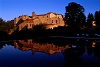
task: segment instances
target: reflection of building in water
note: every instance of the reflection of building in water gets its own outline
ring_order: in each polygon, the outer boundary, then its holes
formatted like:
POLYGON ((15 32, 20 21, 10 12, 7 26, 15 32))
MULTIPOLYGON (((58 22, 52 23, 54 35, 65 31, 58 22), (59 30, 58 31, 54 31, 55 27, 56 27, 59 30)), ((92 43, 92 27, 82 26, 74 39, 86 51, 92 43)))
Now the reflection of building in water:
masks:
POLYGON ((31 50, 32 50, 33 55, 35 52, 44 52, 50 54, 52 54, 60 52, 66 49, 71 48, 69 45, 64 46, 66 47, 62 46, 57 46, 53 44, 43 43, 37 43, 33 42, 33 40, 31 38, 29 41, 28 39, 26 43, 24 40, 18 40, 18 42, 16 41, 14 41, 14 45, 16 49, 17 48, 24 51, 31 50), (20 46, 21 44, 21 48, 20 46))

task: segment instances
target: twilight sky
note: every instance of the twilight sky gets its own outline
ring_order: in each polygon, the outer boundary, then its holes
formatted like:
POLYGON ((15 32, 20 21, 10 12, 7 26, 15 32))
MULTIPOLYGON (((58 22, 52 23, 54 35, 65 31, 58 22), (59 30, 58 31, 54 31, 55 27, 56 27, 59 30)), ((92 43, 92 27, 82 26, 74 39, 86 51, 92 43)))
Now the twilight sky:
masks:
POLYGON ((85 9, 85 16, 86 14, 86 17, 89 12, 92 13, 93 13, 97 10, 100 10, 100 0, 0 0, 0 18, 2 18, 7 21, 7 20, 11 20, 14 19, 14 18, 19 16, 20 15, 30 15, 30 17, 33 10, 36 14, 42 14, 50 12, 54 12, 59 13, 63 15, 65 14, 65 6, 69 5, 68 4, 68 3, 73 2, 75 2, 82 5, 85 9))

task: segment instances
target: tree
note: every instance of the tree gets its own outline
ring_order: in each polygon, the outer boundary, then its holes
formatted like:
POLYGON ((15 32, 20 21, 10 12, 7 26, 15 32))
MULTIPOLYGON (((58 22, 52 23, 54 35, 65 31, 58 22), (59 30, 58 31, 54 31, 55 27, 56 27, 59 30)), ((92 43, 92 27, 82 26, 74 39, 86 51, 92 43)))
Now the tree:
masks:
POLYGON ((88 28, 91 28, 92 26, 92 22, 94 19, 94 17, 92 13, 89 13, 87 19, 87 24, 88 28))
POLYGON ((67 25, 74 27, 82 25, 86 20, 86 16, 84 14, 85 9, 84 9, 82 5, 81 7, 81 5, 74 2, 72 2, 68 4, 69 5, 65 7, 66 10, 65 15, 65 19, 68 19, 68 21, 65 21, 65 24, 69 24, 67 25))
POLYGON ((8 34, 11 30, 12 29, 14 28, 14 20, 10 20, 6 22, 6 31, 8 34))
POLYGON ((37 24, 39 25, 34 25, 33 28, 34 31, 41 31, 46 29, 46 24, 37 24))
POLYGON ((100 11, 96 11, 94 15, 95 15, 95 19, 97 27, 100 28, 100 11))
POLYGON ((7 25, 8 29, 10 29, 14 28, 14 20, 9 20, 11 21, 7 21, 7 25))
POLYGON ((5 31, 7 28, 6 24, 7 24, 1 17, 0 20, 0 31, 5 31))
POLYGON ((0 18, 0 23, 4 21, 2 20, 4 19, 0 18))

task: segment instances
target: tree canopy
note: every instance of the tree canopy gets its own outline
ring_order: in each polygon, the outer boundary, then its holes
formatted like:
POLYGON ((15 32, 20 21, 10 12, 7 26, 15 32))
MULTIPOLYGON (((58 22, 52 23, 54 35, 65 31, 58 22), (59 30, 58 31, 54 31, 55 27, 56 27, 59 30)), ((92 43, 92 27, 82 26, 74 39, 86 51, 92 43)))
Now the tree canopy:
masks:
POLYGON ((66 21, 64 22, 70 26, 75 26, 77 24, 81 24, 85 22, 86 20, 86 16, 84 14, 85 9, 84 9, 82 5, 81 7, 81 5, 74 2, 72 2, 68 4, 69 5, 65 7, 66 11, 65 14, 65 18, 69 20, 66 22, 66 21))
POLYGON ((95 20, 98 28, 99 26, 100 28, 100 11, 96 11, 94 15, 95 16, 95 20))
POLYGON ((14 25, 14 20, 4 21, 1 17, 0 20, 0 31, 2 31, 9 32, 11 28, 12 29, 14 27, 13 23, 14 25))
POLYGON ((89 13, 87 17, 87 24, 89 28, 92 27, 92 22, 94 19, 94 15, 91 13, 89 13))

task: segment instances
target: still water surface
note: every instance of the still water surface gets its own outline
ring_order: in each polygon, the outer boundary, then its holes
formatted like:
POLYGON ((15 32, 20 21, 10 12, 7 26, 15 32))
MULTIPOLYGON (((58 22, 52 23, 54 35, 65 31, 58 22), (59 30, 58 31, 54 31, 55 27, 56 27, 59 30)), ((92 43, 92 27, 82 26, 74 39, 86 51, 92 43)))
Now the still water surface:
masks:
POLYGON ((49 40, 47 42, 47 38, 46 41, 40 40, 29 39, 27 40, 20 40, 8 41, 4 41, 6 42, 2 41, 0 43, 0 67, 100 67, 100 40, 86 40, 84 39, 85 40, 75 39, 70 40, 68 39, 59 39, 61 40, 57 39, 49 40))

